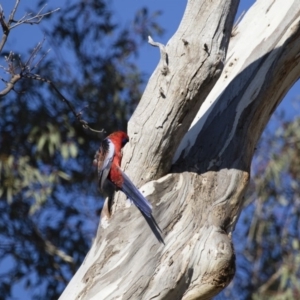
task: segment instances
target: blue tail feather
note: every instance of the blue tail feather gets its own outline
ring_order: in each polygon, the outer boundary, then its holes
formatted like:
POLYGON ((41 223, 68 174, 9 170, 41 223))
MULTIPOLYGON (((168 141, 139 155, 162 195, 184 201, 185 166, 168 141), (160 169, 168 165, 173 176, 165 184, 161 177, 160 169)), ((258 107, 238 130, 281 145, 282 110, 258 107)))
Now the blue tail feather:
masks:
POLYGON ((135 186, 124 172, 123 173, 121 170, 124 181, 121 189, 129 199, 133 201, 136 206, 146 215, 150 217, 152 213, 152 206, 149 202, 135 186))
POLYGON ((142 214, 149 226, 159 242, 165 244, 163 238, 161 234, 162 232, 160 228, 152 215, 150 217, 146 215, 141 211, 142 214))
POLYGON ((130 200, 135 204, 142 214, 149 226, 159 242, 164 244, 164 241, 161 234, 161 230, 158 225, 153 216, 152 215, 152 206, 149 202, 135 186, 124 172, 123 173, 121 170, 124 181, 121 189, 130 200))

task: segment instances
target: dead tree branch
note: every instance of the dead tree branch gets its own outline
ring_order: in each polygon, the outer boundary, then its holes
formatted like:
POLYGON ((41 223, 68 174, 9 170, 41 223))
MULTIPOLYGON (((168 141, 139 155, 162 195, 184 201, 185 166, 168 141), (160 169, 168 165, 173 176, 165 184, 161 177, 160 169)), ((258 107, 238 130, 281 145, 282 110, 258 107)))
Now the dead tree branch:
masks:
POLYGON ((19 80, 23 78, 36 80, 44 82, 50 85, 50 86, 58 95, 61 100, 66 103, 69 109, 84 129, 87 129, 93 132, 102 133, 106 131, 104 129, 98 130, 92 128, 87 124, 89 123, 82 118, 82 111, 76 112, 70 101, 60 92, 52 81, 37 74, 32 73, 39 65, 44 58, 49 53, 50 49, 43 54, 39 56, 41 50, 44 42, 44 40, 38 43, 25 63, 21 63, 20 57, 17 57, 17 61, 14 53, 12 51, 5 59, 8 66, 6 67, 0 66, 6 73, 10 74, 10 79, 7 81, 1 78, 1 80, 5 83, 6 87, 0 91, 0 98, 8 94, 12 90, 14 90, 15 85, 19 80))
POLYGON ((21 62, 20 56, 16 56, 13 52, 10 52, 9 55, 4 58, 8 67, 0 66, 4 71, 6 73, 10 75, 10 79, 6 80, 2 79, 6 86, 3 90, 0 91, 0 98, 8 94, 12 90, 14 90, 15 84, 22 78, 26 77, 26 74, 31 73, 40 63, 45 57, 49 51, 49 50, 43 55, 37 59, 38 54, 42 48, 44 40, 38 44, 33 50, 27 61, 24 63, 21 62))
POLYGON ((10 25, 10 30, 22 24, 31 24, 29 25, 39 24, 45 16, 49 15, 61 9, 59 8, 57 8, 51 11, 44 13, 42 13, 42 12, 46 5, 44 5, 41 9, 36 15, 32 16, 32 13, 26 13, 21 19, 17 21, 13 20, 11 22, 15 24, 11 26, 10 25))
POLYGON ((3 31, 3 35, 0 42, 0 53, 1 53, 6 42, 9 34, 11 30, 12 29, 22 24, 29 24, 31 25, 40 23, 44 17, 58 11, 61 8, 57 8, 51 11, 46 12, 42 13, 46 5, 45 5, 41 8, 37 14, 32 16, 32 13, 27 13, 19 20, 18 21, 14 20, 14 17, 18 7, 20 0, 16 0, 16 2, 9 16, 9 18, 7 22, 5 21, 5 17, 3 9, 0 4, 0 23, 3 31))
POLYGON ((29 79, 38 80, 46 83, 49 84, 52 89, 57 93, 59 97, 63 102, 67 104, 68 107, 73 114, 77 120, 82 126, 85 129, 87 129, 93 132, 101 133, 105 133, 105 131, 104 129, 98 130, 96 130, 92 128, 88 125, 88 122, 83 119, 82 118, 82 111, 81 111, 77 113, 74 108, 70 101, 60 92, 52 81, 46 78, 44 78, 37 74, 27 73, 23 75, 23 77, 29 79))

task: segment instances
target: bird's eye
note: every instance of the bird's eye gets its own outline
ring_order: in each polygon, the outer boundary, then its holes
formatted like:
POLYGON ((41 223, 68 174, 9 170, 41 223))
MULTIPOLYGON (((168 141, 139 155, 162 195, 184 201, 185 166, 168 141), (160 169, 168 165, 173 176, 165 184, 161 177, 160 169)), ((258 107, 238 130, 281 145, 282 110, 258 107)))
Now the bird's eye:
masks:
POLYGON ((128 142, 128 138, 123 138, 122 141, 122 147, 128 142))

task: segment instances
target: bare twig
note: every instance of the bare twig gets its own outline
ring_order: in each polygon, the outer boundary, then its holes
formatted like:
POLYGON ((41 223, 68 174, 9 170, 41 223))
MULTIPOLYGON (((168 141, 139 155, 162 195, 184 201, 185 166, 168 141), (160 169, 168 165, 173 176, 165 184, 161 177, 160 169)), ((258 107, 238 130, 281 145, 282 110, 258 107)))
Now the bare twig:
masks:
POLYGON ((13 90, 16 83, 22 78, 20 74, 15 74, 17 75, 12 75, 9 82, 6 83, 6 88, 5 88, 1 91, 0 92, 0 97, 1 97, 7 94, 12 90, 13 90))
POLYGON ((68 255, 62 250, 55 246, 51 241, 44 238, 40 231, 35 224, 32 224, 32 228, 36 239, 39 243, 40 246, 49 254, 53 256, 55 256, 55 255, 59 257, 65 262, 69 264, 74 265, 74 261, 72 257, 68 255))
POLYGON ((37 14, 31 17, 32 14, 30 13, 25 14, 20 20, 16 21, 14 19, 15 14, 17 10, 20 0, 16 0, 14 7, 11 12, 9 18, 7 22, 5 20, 4 12, 0 4, 0 23, 3 31, 3 35, 0 42, 0 54, 6 42, 11 29, 12 29, 22 24, 28 24, 32 25, 35 24, 39 24, 44 17, 58 11, 61 8, 57 8, 51 11, 44 13, 42 13, 42 12, 46 5, 45 5, 41 8, 37 14), (14 25, 11 24, 14 23, 14 25))
POLYGON ((20 68, 20 72, 16 74, 16 67, 14 64, 14 54, 12 51, 6 59, 8 66, 7 68, 0 66, 2 68, 8 73, 12 75, 9 81, 5 81, 4 79, 0 78, 6 85, 6 88, 0 91, 0 97, 4 96, 9 92, 14 89, 15 84, 22 78, 38 80, 49 84, 55 91, 59 96, 62 101, 66 103, 68 107, 78 121, 84 129, 87 129, 91 131, 100 133, 105 132, 104 129, 100 130, 96 130, 92 128, 87 124, 89 123, 82 118, 82 112, 77 113, 73 107, 70 101, 64 97, 51 80, 44 78, 37 74, 33 74, 32 72, 39 64, 43 59, 49 50, 40 58, 35 62, 38 54, 42 47, 43 41, 36 46, 28 59, 25 63, 18 66, 20 68))
POLYGON ((8 26, 5 21, 4 18, 5 18, 4 16, 4 12, 2 7, 0 4, 0 20, 1 26, 2 28, 4 33, 7 33, 9 30, 8 26))
POLYGON ((16 61, 15 55, 12 51, 5 58, 7 65, 7 67, 0 66, 6 73, 10 74, 10 79, 8 80, 0 79, 5 83, 6 87, 0 92, 0 97, 4 96, 12 90, 14 90, 14 87, 17 82, 28 73, 32 73, 33 70, 37 68, 40 63, 45 57, 50 50, 49 50, 37 60, 36 59, 38 54, 42 48, 44 40, 38 44, 33 50, 31 54, 26 62, 22 64, 19 56, 16 61))
POLYGON ((77 113, 73 107, 70 101, 64 97, 51 80, 44 78, 37 74, 33 74, 32 71, 37 68, 37 67, 47 54, 49 50, 43 55, 37 59, 39 53, 42 47, 44 40, 38 44, 33 50, 30 56, 24 64, 20 62, 17 67, 15 63, 14 53, 12 52, 5 58, 8 65, 7 69, 0 65, 0 67, 6 72, 12 76, 8 82, 1 78, 1 80, 5 83, 6 87, 0 92, 0 97, 4 96, 9 92, 14 89, 15 84, 22 78, 38 80, 44 82, 48 83, 53 90, 57 93, 62 101, 65 102, 70 110, 84 129, 87 129, 91 131, 100 133, 105 132, 103 129, 99 131, 92 128, 87 124, 89 123, 82 118, 82 112, 77 113))
POLYGON ((258 288, 259 293, 265 293, 272 284, 277 280, 278 280, 284 270, 283 271, 283 267, 280 267, 268 280, 268 281, 263 284, 263 285, 259 287, 259 290, 258 288))
POLYGON ((5 19, 4 12, 2 7, 0 7, 0 21, 3 32, 3 35, 0 44, 0 54, 7 40, 10 30, 10 25, 13 19, 17 9, 20 2, 20 0, 16 0, 14 7, 11 12, 8 22, 6 24, 5 19))
POLYGON ((5 68, 2 66, 0 66, 6 73, 10 74, 10 78, 9 81, 5 80, 1 78, 1 80, 5 83, 6 87, 1 91, 0 92, 0 97, 2 97, 9 93, 12 89, 13 91, 15 85, 22 77, 20 73, 16 72, 16 67, 14 63, 14 53, 12 52, 10 52, 8 56, 5 57, 8 67, 6 68, 5 68))
POLYGON ((5 43, 6 43, 9 32, 9 27, 7 23, 6 24, 5 19, 4 12, 2 6, 0 8, 0 23, 3 31, 3 35, 0 44, 0 54, 3 48, 5 43))
POLYGON ((18 6, 20 2, 20 0, 16 0, 15 6, 14 6, 13 10, 12 10, 10 15, 9 17, 8 24, 8 28, 14 18, 14 16, 18 7, 18 6))
POLYGON ((37 44, 37 45, 33 50, 30 56, 23 66, 22 67, 22 71, 23 73, 27 71, 31 74, 33 70, 37 68, 37 67, 40 63, 46 56, 49 53, 50 49, 49 49, 39 58, 35 64, 35 60, 42 47, 45 40, 44 38, 42 41, 37 44))
POLYGON ((61 9, 59 8, 57 8, 53 10, 42 14, 42 10, 44 9, 46 5, 44 5, 40 11, 34 16, 30 17, 32 14, 33 13, 28 13, 23 16, 20 20, 16 21, 12 20, 13 23, 15 23, 14 25, 10 26, 10 29, 12 29, 22 24, 28 24, 32 25, 35 24, 39 24, 45 16, 49 15, 61 9))
POLYGON ((52 81, 46 78, 44 78, 37 74, 29 74, 27 73, 23 75, 24 78, 38 80, 49 84, 55 91, 63 102, 65 102, 70 110, 73 114, 77 120, 82 126, 85 129, 87 129, 93 132, 102 133, 106 132, 105 131, 104 129, 98 130, 96 130, 92 128, 88 125, 88 122, 83 119, 82 118, 82 111, 81 111, 78 113, 76 112, 71 103, 68 99, 64 97, 61 93, 56 87, 52 81))

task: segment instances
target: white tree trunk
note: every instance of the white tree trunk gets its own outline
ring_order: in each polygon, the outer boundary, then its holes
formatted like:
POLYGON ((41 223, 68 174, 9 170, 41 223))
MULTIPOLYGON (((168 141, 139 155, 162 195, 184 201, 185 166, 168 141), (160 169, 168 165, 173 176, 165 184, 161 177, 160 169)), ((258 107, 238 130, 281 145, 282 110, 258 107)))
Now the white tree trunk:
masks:
POLYGON ((123 196, 118 193, 115 199, 112 217, 108 219, 103 218, 93 245, 84 262, 61 296, 60 300, 79 299, 166 299, 175 300, 208 299, 223 289, 232 279, 235 269, 235 259, 231 235, 243 204, 243 197, 248 181, 251 161, 256 144, 273 111, 300 75, 300 9, 299 0, 261 0, 256 2, 239 24, 232 29, 233 18, 238 4, 238 0, 189 0, 183 19, 177 31, 165 48, 161 47, 162 59, 150 79, 140 103, 128 125, 130 143, 125 148, 123 163, 126 172, 141 189, 154 206, 154 216, 163 231, 165 245, 159 244, 136 208, 127 206, 123 196), (230 42, 225 65, 222 73, 229 37, 230 42))

